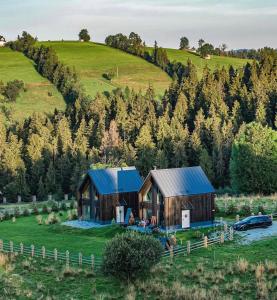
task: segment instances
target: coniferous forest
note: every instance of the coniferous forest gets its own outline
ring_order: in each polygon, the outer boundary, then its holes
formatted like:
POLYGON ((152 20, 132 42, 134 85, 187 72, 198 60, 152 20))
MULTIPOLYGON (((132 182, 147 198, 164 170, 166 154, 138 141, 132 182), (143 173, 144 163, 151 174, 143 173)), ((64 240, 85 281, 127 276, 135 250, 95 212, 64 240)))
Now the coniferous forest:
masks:
MULTIPOLYGON (((153 52, 144 52, 141 40, 137 43, 138 37, 133 37, 134 42, 128 44, 128 52, 142 57, 163 68, 173 79, 161 100, 156 95, 151 83, 146 91, 136 92, 128 88, 115 90, 111 93, 99 94, 93 99, 85 93, 76 71, 62 63, 52 48, 37 45, 36 40, 26 32, 15 42, 10 42, 8 46, 15 51, 21 51, 29 58, 34 61, 37 71, 52 82, 62 94, 67 104, 67 111, 57 111, 52 115, 35 114, 22 122, 10 122, 4 113, 0 113, 0 189, 8 199, 15 199, 18 194, 27 200, 32 195, 37 195, 38 199, 45 199, 47 194, 75 193, 79 181, 83 173, 92 166, 112 166, 135 165, 144 177, 152 167, 163 168, 200 165, 216 187, 238 193, 272 193, 277 191, 277 138, 276 129, 277 83, 277 55, 275 50, 265 49, 259 52, 259 59, 246 64, 244 68, 236 70, 232 67, 219 69, 212 72, 205 66, 201 79, 197 74, 195 67, 189 60, 185 66, 180 63, 169 63, 162 48, 154 48, 153 52)), ((111 37, 106 40, 108 45, 115 46, 111 37)))

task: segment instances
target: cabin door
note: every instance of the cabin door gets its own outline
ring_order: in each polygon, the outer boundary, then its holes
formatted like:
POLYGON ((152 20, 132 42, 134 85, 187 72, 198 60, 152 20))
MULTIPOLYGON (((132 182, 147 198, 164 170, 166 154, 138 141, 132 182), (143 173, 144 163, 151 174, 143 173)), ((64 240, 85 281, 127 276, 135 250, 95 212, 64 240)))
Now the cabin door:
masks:
POLYGON ((182 227, 183 229, 191 227, 190 226, 190 210, 182 210, 182 227))
POLYGON ((119 223, 124 223, 124 206, 116 206, 116 222, 119 223))

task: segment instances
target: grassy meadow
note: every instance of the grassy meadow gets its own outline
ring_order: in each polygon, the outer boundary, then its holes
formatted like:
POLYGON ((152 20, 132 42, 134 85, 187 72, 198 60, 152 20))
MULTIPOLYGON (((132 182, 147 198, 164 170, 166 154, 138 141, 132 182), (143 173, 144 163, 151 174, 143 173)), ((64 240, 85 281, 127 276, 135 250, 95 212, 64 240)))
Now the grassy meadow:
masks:
POLYGON ((8 48, 0 48, 0 81, 6 82, 17 79, 24 81, 26 90, 20 94, 15 103, 5 103, 4 106, 12 110, 12 117, 16 120, 20 120, 30 115, 34 112, 51 113, 56 108, 61 110, 65 109, 65 103, 62 96, 54 86, 46 79, 41 76, 35 69, 33 62, 27 58, 21 53, 13 51, 8 48))
POLYGON ((129 300, 142 299, 160 299, 173 300, 177 299, 196 300, 202 300, 261 299, 277 300, 277 289, 277 237, 243 246, 232 242, 214 246, 207 249, 201 249, 188 256, 180 256, 173 259, 165 259, 157 265, 145 277, 144 275, 132 282, 121 281, 117 278, 106 276, 99 271, 95 274, 89 268, 66 267, 52 261, 16 256, 8 257, 0 253, 0 288, 1 292, 0 299, 116 299, 125 299, 129 300))
POLYGON ((218 68, 222 68, 223 66, 227 69, 231 65, 236 69, 243 67, 247 62, 248 60, 244 59, 229 57, 220 56, 212 55, 210 60, 201 58, 197 53, 194 53, 187 51, 175 49, 166 49, 167 51, 168 57, 170 61, 175 61, 180 62, 184 64, 186 64, 188 59, 190 59, 197 69, 198 75, 201 76, 203 68, 207 65, 212 71, 213 71, 218 68))
POLYGON ((55 49, 60 60, 66 64, 75 67, 80 76, 86 92, 92 96, 95 96, 97 92, 111 91, 119 87, 123 88, 127 86, 137 91, 141 90, 143 93, 150 84, 153 85, 157 94, 161 96, 168 87, 171 81, 169 76, 159 68, 149 63, 142 59, 119 50, 108 47, 102 44, 88 42, 87 43, 64 41, 66 42, 43 42, 44 45, 50 46, 55 49), (118 68, 118 77, 116 77, 110 81, 104 78, 102 74, 112 71, 116 73, 118 68))

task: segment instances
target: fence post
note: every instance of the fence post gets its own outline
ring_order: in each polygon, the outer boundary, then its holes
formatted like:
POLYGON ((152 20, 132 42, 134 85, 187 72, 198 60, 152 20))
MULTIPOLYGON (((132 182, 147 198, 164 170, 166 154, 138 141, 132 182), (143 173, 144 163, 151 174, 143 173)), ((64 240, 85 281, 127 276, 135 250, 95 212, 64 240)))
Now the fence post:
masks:
POLYGON ((13 242, 11 240, 9 244, 10 246, 10 252, 13 253, 13 242))
POLYGON ((233 229, 231 226, 230 228, 229 231, 230 229, 229 234, 229 240, 232 241, 233 239, 233 229))
POLYGON ((205 249, 206 248, 208 247, 208 237, 206 236, 205 235, 203 243, 205 249))
POLYGON ((91 255, 91 266, 93 272, 95 268, 95 262, 94 255, 91 255))
POLYGON ((191 242, 189 241, 187 241, 187 254, 189 255, 191 251, 191 242))
POLYGON ((20 254, 23 255, 24 253, 24 246, 22 242, 20 244, 20 254))
POLYGON ((42 258, 45 259, 45 255, 46 251, 44 246, 43 245, 41 250, 42 254, 42 258))
POLYGON ((32 195, 32 202, 36 202, 37 198, 36 199, 36 195, 32 195))
POLYGON ((82 266, 82 253, 79 253, 79 266, 82 266))
POLYGON ((4 251, 3 250, 3 240, 0 240, 0 252, 4 251))
POLYGON ((68 194, 64 194, 64 200, 67 201, 68 201, 68 194))
POLYGON ((224 232, 221 232, 220 239, 220 243, 223 244, 224 242, 224 232))
POLYGON ((34 245, 31 245, 31 257, 34 257, 34 252, 35 248, 34 245))
POLYGON ((57 261, 58 259, 58 252, 56 248, 54 250, 54 260, 57 261))
POLYGON ((7 198, 5 197, 3 197, 3 204, 7 204, 7 198))
POLYGON ((21 203, 22 199, 21 195, 18 195, 17 198, 17 202, 20 203, 21 203))
POLYGON ((66 266, 68 269, 69 265, 69 252, 67 249, 66 254, 66 266))
POLYGON ((240 218, 240 217, 237 213, 236 218, 236 222, 239 222, 240 218))

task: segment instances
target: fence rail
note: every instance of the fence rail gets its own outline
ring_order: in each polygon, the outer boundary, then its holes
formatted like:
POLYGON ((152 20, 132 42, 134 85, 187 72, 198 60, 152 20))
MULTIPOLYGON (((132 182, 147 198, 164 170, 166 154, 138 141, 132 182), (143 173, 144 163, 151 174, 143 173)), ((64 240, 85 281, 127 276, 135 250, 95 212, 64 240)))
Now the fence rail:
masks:
POLYGON ((101 266, 102 260, 101 258, 93 255, 89 256, 85 256, 81 253, 73 254, 68 251, 64 252, 58 251, 57 249, 51 250, 46 249, 44 246, 40 247, 36 247, 33 245, 29 245, 27 246, 22 243, 16 244, 12 241, 6 241, 0 240, 0 252, 8 253, 10 254, 15 253, 28 256, 35 257, 43 259, 53 260, 57 262, 61 262, 66 264, 67 266, 72 265, 77 265, 80 267, 89 267, 94 271, 98 270, 101 266))
POLYGON ((234 232, 232 227, 229 227, 223 231, 217 236, 212 238, 208 238, 206 235, 203 240, 196 242, 192 243, 189 241, 187 241, 186 245, 182 245, 177 247, 178 248, 172 248, 168 250, 164 251, 163 255, 161 256, 166 257, 170 257, 178 255, 189 255, 192 251, 197 250, 203 248, 207 248, 215 244, 222 244, 226 241, 232 241, 234 236, 234 232))

